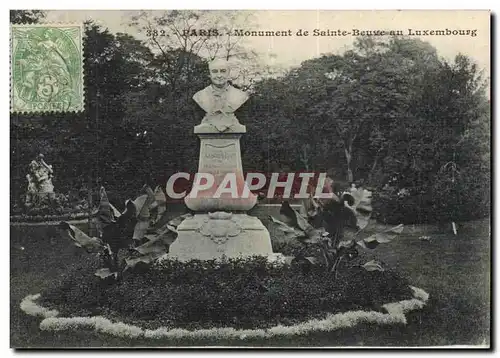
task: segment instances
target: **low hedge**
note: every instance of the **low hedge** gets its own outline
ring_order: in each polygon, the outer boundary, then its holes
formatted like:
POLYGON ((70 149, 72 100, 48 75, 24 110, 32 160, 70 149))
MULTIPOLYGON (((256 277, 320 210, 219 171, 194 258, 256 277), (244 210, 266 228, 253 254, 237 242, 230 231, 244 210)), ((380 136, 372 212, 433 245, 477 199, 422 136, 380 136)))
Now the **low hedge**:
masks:
POLYGON ((34 222, 57 221, 78 220, 89 219, 89 212, 73 212, 71 213, 61 214, 39 215, 26 215, 28 214, 14 215, 10 216, 10 222, 34 222))
POLYGON ((78 264, 65 275, 52 283, 42 295, 42 305, 59 310, 63 316, 78 316, 101 315, 128 323, 137 324, 153 329, 163 326, 193 329, 231 326, 237 328, 263 328, 281 324, 286 325, 296 323, 312 317, 322 317, 327 312, 335 313, 351 310, 379 310, 382 304, 412 298, 412 293, 408 286, 408 282, 393 271, 369 272, 358 266, 353 266, 339 273, 337 278, 318 269, 305 273, 287 266, 279 266, 268 263, 265 258, 256 257, 247 259, 229 260, 224 262, 210 261, 193 261, 186 263, 168 260, 157 263, 145 272, 131 272, 123 276, 118 282, 101 280, 93 275, 99 265, 98 260, 93 258, 78 264))

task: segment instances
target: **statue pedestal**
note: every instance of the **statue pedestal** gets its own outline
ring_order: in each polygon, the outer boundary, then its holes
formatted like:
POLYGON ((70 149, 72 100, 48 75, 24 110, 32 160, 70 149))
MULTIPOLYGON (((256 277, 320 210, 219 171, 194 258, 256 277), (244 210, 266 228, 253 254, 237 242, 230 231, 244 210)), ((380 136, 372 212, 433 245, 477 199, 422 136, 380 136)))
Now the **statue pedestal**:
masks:
POLYGON ((195 132, 201 140, 198 174, 202 173, 211 174, 214 178, 213 185, 205 185, 207 181, 201 182, 198 187, 194 184, 191 192, 185 199, 186 205, 196 213, 193 218, 184 220, 178 227, 178 236, 175 242, 169 247, 169 257, 185 261, 192 259, 211 259, 225 257, 236 257, 260 255, 266 256, 272 254, 272 247, 269 232, 258 218, 247 215, 246 212, 255 206, 258 198, 249 191, 243 175, 240 146, 240 136, 246 132, 246 128, 236 121, 229 126, 224 127, 227 122, 205 122, 195 127, 195 132))
POLYGON ((258 218, 242 214, 236 214, 228 212, 215 212, 206 214, 195 214, 192 218, 184 220, 178 227, 178 238, 171 244, 168 256, 183 261, 194 259, 207 260, 225 257, 230 258, 260 255, 267 256, 272 254, 272 248, 269 233, 262 223, 258 218))
POLYGON ((256 196, 248 191, 244 192, 246 185, 244 178, 241 159, 240 140, 241 135, 246 132, 246 127, 238 123, 234 124, 223 132, 219 132, 216 127, 210 124, 202 124, 195 127, 195 133, 200 137, 200 151, 198 173, 202 173, 209 174, 214 177, 214 182, 209 189, 199 190, 194 187, 184 200, 188 208, 196 212, 223 211, 238 211, 245 212, 254 207, 257 201, 256 196), (232 190, 221 190, 225 187, 234 189, 232 190), (220 190, 220 196, 216 191, 220 190))

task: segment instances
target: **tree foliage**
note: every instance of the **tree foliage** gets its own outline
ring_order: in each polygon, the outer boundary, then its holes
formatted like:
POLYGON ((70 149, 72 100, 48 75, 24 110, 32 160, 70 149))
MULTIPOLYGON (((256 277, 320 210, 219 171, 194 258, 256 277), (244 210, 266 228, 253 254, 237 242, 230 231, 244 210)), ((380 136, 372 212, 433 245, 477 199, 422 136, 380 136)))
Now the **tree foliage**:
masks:
MULTIPOLYGON (((359 39, 353 48, 341 55, 327 55, 307 61, 283 78, 260 81, 257 87, 251 117, 257 119, 251 130, 263 139, 264 154, 286 164, 296 169, 331 170, 337 180, 364 181, 379 191, 387 184, 393 189, 388 198, 379 201, 380 205, 395 209, 389 216, 400 214, 389 221, 396 223, 400 221, 461 220, 472 217, 466 207, 474 207, 479 216, 487 215, 489 203, 489 105, 486 100, 484 81, 476 65, 463 55, 459 55, 451 62, 439 58, 435 49, 418 39, 393 38, 386 41, 359 39), (397 196, 401 189, 409 193, 408 198, 397 196), (406 210, 403 206, 414 209, 406 210)), ((387 217, 388 211, 378 205, 379 218, 387 217)))
POLYGON ((35 23, 36 23, 41 19, 45 17, 45 11, 41 10, 10 10, 10 23, 12 24, 35 23))

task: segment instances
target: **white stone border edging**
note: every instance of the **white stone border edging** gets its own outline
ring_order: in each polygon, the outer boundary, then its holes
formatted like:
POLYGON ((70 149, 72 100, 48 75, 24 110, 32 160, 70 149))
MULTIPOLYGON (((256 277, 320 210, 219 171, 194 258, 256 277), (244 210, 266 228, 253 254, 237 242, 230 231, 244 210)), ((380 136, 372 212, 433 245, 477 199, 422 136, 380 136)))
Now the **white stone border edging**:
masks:
POLYGON ((267 329, 236 329, 232 327, 203 329, 191 331, 184 329, 162 327, 154 330, 144 329, 137 326, 126 324, 122 322, 113 322, 101 316, 83 317, 57 317, 59 313, 57 310, 50 310, 39 305, 35 301, 40 298, 40 294, 26 296, 19 306, 27 315, 43 317, 40 326, 40 330, 51 331, 59 331, 77 329, 92 329, 96 331, 120 337, 137 338, 141 337, 154 339, 169 338, 201 338, 230 339, 269 338, 274 336, 293 335, 299 335, 317 331, 333 331, 338 329, 352 327, 360 323, 394 324, 398 323, 407 324, 405 313, 423 308, 429 297, 428 293, 418 287, 409 286, 413 291, 414 298, 393 303, 383 305, 387 313, 372 311, 351 311, 334 314, 329 314, 323 319, 314 319, 291 326, 278 325, 267 329))

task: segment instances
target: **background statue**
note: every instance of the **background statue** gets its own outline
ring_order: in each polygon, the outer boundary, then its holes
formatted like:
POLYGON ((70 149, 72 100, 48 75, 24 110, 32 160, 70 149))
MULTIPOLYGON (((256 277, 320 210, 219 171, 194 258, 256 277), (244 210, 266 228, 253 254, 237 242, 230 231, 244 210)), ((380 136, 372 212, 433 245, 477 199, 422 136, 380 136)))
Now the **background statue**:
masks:
POLYGON ((52 166, 47 164, 44 160, 44 154, 39 154, 36 159, 31 162, 29 166, 29 171, 26 177, 28 181, 28 186, 26 196, 26 206, 30 206, 39 204, 48 199, 49 201, 55 198, 53 183, 52 185, 53 171, 52 166))
POLYGON ((197 93, 193 96, 194 101, 206 112, 201 124, 210 124, 217 128, 218 131, 222 132, 226 130, 234 124, 240 124, 233 113, 249 99, 248 94, 236 88, 229 84, 230 72, 230 67, 228 61, 219 59, 214 61, 209 64, 210 77, 212 84, 197 93))

